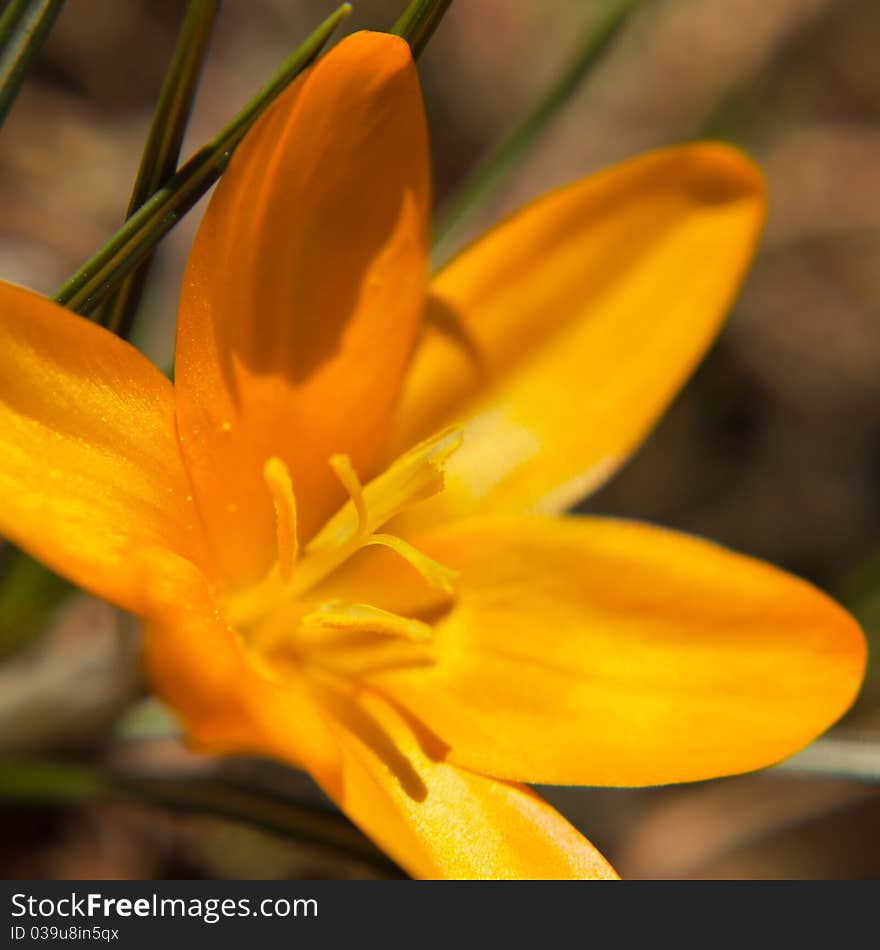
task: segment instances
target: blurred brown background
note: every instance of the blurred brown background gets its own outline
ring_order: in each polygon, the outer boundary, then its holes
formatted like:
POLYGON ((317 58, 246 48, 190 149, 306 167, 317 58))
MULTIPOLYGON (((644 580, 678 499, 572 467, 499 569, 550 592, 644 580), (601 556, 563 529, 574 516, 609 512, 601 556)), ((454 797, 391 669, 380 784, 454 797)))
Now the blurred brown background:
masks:
MULTIPOLYGON (((768 174, 771 199, 769 226, 755 267, 722 339, 654 435, 621 474, 586 506, 591 510, 639 517, 696 532, 790 568, 844 598, 872 629, 880 627, 880 61, 880 3, 868 0, 647 0, 619 43, 482 212, 455 235, 459 242, 540 191, 647 148, 708 134, 739 142, 755 156, 768 174)), ((69 0, 0 137, 0 276, 51 293, 119 225, 153 107, 185 4, 182 0, 69 0)), ((548 793, 607 854, 624 877, 872 877, 880 875, 880 786, 788 771, 683 787, 642 791, 557 790, 548 793)), ((147 806, 0 807, 0 871, 5 876, 367 876, 381 872, 369 864, 212 818, 177 816, 147 806)), ((433 138, 438 203, 559 72, 595 11, 593 0, 457 0, 420 63, 433 138)), ((121 750, 108 737, 116 716, 139 694, 131 630, 105 607, 80 599, 65 607, 47 638, 0 669, 0 752, 102 754, 204 770, 167 741, 127 743, 121 750)), ((294 46, 336 4, 319 0, 226 0, 216 28, 185 150, 188 154, 234 115, 294 46)), ((163 244, 136 340, 157 360, 168 360, 179 278, 198 210, 163 244)), ((842 728, 880 744, 880 675, 872 672, 862 702, 842 728)), ((345 28, 388 27, 405 3, 360 0, 345 28)), ((261 781, 295 781, 263 771, 261 781)))

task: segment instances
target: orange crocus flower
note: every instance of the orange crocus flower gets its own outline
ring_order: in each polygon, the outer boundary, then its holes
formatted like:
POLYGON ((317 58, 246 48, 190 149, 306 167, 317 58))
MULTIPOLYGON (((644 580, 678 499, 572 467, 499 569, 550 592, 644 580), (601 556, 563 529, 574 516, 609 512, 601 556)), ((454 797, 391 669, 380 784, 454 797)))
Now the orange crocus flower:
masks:
POLYGON ((602 878, 615 874, 589 842, 522 782, 636 786, 703 779, 764 767, 801 748, 848 709, 862 678, 866 650, 860 629, 842 609, 801 579, 701 540, 637 523, 559 514, 608 478, 643 438, 712 340, 752 254, 765 209, 760 175, 741 153, 720 144, 695 144, 655 152, 553 192, 511 217, 427 281, 429 182, 426 128, 416 73, 406 43, 389 35, 362 32, 343 41, 296 82, 249 133, 215 192, 192 248, 181 296, 174 385, 131 345, 27 290, 0 285, 0 531, 64 576, 143 618, 149 678, 200 749, 273 756, 309 771, 344 812, 410 873, 423 877, 602 878))

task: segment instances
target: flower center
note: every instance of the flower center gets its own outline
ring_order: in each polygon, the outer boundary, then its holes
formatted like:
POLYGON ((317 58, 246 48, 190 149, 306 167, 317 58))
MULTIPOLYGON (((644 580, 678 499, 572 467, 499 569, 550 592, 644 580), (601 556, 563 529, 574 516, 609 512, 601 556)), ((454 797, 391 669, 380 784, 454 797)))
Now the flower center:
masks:
POLYGON ((231 598, 226 607, 231 621, 252 642, 255 635, 261 649, 271 648, 280 638, 294 635, 304 643, 324 631, 376 634, 422 642, 431 639, 431 628, 427 623, 363 603, 351 603, 340 599, 318 600, 308 594, 353 555, 368 546, 384 546, 408 562, 429 585, 452 597, 456 573, 441 565, 398 536, 380 531, 398 512, 443 490, 445 463, 461 443, 461 429, 449 429, 409 451, 364 487, 347 455, 333 455, 328 463, 349 494, 349 499, 301 551, 298 546, 296 501, 287 465, 274 456, 264 464, 264 476, 275 510, 277 560, 264 579, 249 589, 231 598), (270 621, 279 615, 291 620, 280 624, 270 621))

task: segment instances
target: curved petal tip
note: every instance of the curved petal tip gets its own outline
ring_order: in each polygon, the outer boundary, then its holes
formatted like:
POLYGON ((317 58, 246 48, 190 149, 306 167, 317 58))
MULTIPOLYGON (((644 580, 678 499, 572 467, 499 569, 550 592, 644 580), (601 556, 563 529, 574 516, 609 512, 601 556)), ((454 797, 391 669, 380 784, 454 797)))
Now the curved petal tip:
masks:
POLYGON ((737 147, 723 142, 710 140, 698 142, 669 150, 670 157, 682 163, 691 188, 699 199, 707 204, 728 202, 742 198, 758 198, 762 203, 766 203, 766 183, 762 170, 749 155, 737 147))

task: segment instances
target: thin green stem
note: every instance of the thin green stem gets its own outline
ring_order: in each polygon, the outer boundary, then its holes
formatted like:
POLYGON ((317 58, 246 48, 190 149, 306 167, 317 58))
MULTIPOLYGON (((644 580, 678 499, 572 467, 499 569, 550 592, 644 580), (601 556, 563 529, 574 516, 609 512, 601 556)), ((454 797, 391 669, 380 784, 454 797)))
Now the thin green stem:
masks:
POLYGON ((57 576, 22 551, 9 547, 0 559, 0 640, 0 659, 25 646, 40 630, 47 616, 73 588, 67 581, 57 576))
POLYGON ((0 800, 8 802, 35 803, 76 803, 106 796, 110 790, 110 784, 102 773, 92 768, 65 763, 21 760, 0 761, 0 800))
POLYGON ((364 862, 380 870, 383 876, 400 876, 397 868, 375 848, 369 840, 339 813, 323 807, 291 800, 278 795, 217 780, 195 778, 130 776, 116 776, 113 790, 119 794, 171 810, 211 815, 239 822, 299 841, 329 848, 344 856, 364 862))
POLYGON ((351 6, 347 3, 339 7, 285 62, 270 82, 229 125, 182 166, 162 188, 158 191, 59 289, 54 298, 59 303, 82 314, 91 314, 118 282, 139 265, 155 246, 197 202, 222 174, 234 150, 254 122, 289 84, 300 73, 316 58, 337 27, 350 12, 351 6))
POLYGON ((442 211, 435 226, 435 240, 440 246, 464 219, 482 206, 497 186, 605 56, 632 14, 646 0, 605 0, 599 19, 591 22, 574 56, 553 84, 532 107, 475 166, 442 211))
MULTIPOLYGON (((175 173, 210 35, 219 7, 219 0, 190 0, 174 52, 159 97, 133 189, 126 217, 130 218, 175 173)), ((122 280, 116 292, 103 308, 98 321, 120 336, 128 337, 148 276, 152 255, 148 255, 139 267, 122 280)))
POLYGON ((772 772, 839 778, 870 783, 880 783, 880 742, 869 737, 833 735, 815 740, 811 745, 774 768, 772 772))
MULTIPOLYGON (((151 252, 155 245, 199 199, 219 177, 234 149, 249 127, 287 85, 315 58, 352 7, 347 2, 336 10, 285 62, 270 82, 234 121, 172 176, 61 289, 56 296, 58 302, 84 313, 92 312, 124 277, 151 252)), ((58 577, 23 552, 10 549, 0 561, 0 657, 26 644, 39 629, 46 616, 73 589, 68 582, 58 577)))
POLYGON ((248 787, 228 780, 186 775, 137 773, 56 761, 0 760, 0 801, 10 803, 71 805, 93 801, 126 799, 185 813, 206 814, 238 822, 302 842, 332 849, 340 855, 366 863, 386 877, 400 875, 399 870, 360 832, 338 812, 319 805, 298 801, 267 790, 248 787))
POLYGON ((0 125, 4 121, 20 89, 32 60, 44 42, 64 4, 64 0, 12 0, 0 19, 0 125))
POLYGON ((418 58, 430 39, 445 14, 451 5, 452 0, 412 0, 391 28, 390 32, 403 38, 409 43, 414 58, 418 58))

